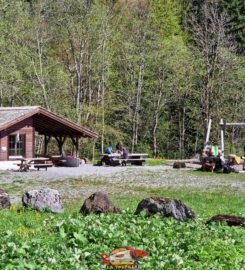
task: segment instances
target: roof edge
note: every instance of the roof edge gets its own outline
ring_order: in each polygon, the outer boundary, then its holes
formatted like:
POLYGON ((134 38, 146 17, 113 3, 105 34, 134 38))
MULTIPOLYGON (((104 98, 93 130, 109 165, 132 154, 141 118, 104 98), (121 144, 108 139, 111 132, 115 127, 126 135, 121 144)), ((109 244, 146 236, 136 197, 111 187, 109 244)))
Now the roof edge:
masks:
MULTIPOLYGON (((2 107, 6 109, 6 110, 17 109, 34 108, 31 112, 27 113, 24 115, 16 118, 6 123, 2 126, 0 126, 0 131, 2 131, 19 122, 24 120, 37 114, 42 114, 48 117, 50 117, 57 121, 61 122, 65 125, 69 125, 71 128, 75 128, 85 135, 86 135, 91 138, 98 138, 98 134, 97 133, 92 131, 73 122, 72 121, 65 118, 64 117, 54 113, 40 106, 32 106, 28 107, 2 107)), ((2 108, 0 106, 0 111, 1 109, 2 108)))
POLYGON ((41 108, 41 106, 22 106, 20 107, 0 107, 0 111, 9 110, 14 110, 12 109, 17 110, 25 110, 30 109, 28 110, 33 109, 41 108))

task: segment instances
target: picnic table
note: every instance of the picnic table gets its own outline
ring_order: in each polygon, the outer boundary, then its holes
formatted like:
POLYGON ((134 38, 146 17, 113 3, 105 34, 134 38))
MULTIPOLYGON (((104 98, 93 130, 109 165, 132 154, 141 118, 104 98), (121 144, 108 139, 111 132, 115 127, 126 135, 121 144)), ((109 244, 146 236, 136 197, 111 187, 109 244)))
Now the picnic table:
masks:
POLYGON ((129 163, 132 165, 135 165, 142 166, 145 161, 145 157, 149 155, 148 154, 142 153, 130 153, 127 158, 125 158, 120 154, 116 153, 112 153, 110 154, 104 154, 100 155, 101 157, 101 165, 106 165, 115 166, 119 165, 126 166, 128 162, 129 163))
POLYGON ((116 153, 112 153, 110 154, 102 154, 99 156, 104 157, 111 157, 109 158, 117 157, 117 158, 121 157, 121 154, 116 153))
POLYGON ((120 159, 121 155, 117 153, 112 153, 110 154, 103 154, 99 155, 101 156, 101 165, 103 165, 116 166, 121 164, 120 159))
POLYGON ((28 171, 30 169, 31 165, 34 165, 34 168, 37 168, 39 170, 41 168, 43 168, 47 170, 48 167, 52 167, 53 164, 49 163, 46 162, 49 161, 49 158, 44 158, 38 157, 40 158, 25 158, 17 159, 21 162, 17 164, 19 167, 19 171, 24 172, 28 171))
POLYGON ((142 153, 130 153, 132 154, 128 154, 128 158, 122 160, 122 166, 126 166, 127 163, 131 163, 129 164, 134 165, 142 166, 143 164, 146 160, 146 156, 148 156, 148 154, 142 153))

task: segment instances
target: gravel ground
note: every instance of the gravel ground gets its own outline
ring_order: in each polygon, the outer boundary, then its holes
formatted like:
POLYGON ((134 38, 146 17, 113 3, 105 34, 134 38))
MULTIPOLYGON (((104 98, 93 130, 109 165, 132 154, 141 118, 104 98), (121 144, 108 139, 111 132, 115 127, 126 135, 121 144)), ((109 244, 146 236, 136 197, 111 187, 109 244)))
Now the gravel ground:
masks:
POLYGON ((74 197, 85 197, 98 190, 117 195, 129 194, 140 194, 140 189, 153 188, 191 190, 220 192, 227 190, 245 195, 245 180, 244 175, 237 174, 223 175, 225 174, 199 173, 189 171, 194 169, 199 166, 193 165, 186 169, 176 170, 169 166, 145 166, 139 167, 135 166, 123 167, 100 167, 87 164, 77 168, 58 167, 48 168, 48 171, 42 170, 38 171, 34 170, 27 172, 0 171, 0 187, 8 191, 12 201, 19 202, 22 194, 26 190, 47 186, 59 190, 64 198, 68 200, 74 199, 74 197))
POLYGON ((94 178, 106 176, 110 176, 116 173, 120 173, 127 170, 127 167, 104 167, 94 166, 91 164, 87 164, 79 167, 50 167, 47 171, 42 169, 38 171, 31 168, 31 170, 27 172, 18 172, 13 170, 9 171, 6 177, 2 176, 1 182, 11 183, 16 179, 14 178, 35 179, 45 181, 59 180, 63 180, 69 178, 73 178, 90 177, 94 178))

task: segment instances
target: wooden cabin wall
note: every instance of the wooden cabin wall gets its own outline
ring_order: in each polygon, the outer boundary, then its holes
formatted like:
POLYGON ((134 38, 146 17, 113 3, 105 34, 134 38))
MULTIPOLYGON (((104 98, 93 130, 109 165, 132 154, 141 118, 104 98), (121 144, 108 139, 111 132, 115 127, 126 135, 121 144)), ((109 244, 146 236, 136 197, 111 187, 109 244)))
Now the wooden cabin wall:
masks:
POLYGON ((25 150, 26 158, 30 158, 34 157, 34 150, 35 130, 33 126, 33 122, 32 118, 19 122, 5 130, 0 132, 0 161, 4 161, 9 159, 8 154, 8 136, 10 135, 14 135, 18 133, 22 136, 22 134, 26 136, 26 148, 25 150), (3 149, 6 148, 6 151, 3 149))

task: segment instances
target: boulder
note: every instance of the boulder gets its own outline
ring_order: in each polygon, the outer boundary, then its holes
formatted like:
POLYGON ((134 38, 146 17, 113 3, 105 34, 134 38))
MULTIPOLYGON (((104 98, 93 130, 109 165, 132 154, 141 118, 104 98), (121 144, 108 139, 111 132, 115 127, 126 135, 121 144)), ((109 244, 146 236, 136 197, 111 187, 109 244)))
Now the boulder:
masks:
POLYGON ((85 215, 92 213, 100 214, 101 213, 117 213, 117 214, 121 213, 120 209, 116 208, 109 198, 108 195, 102 192, 97 192, 93 194, 90 197, 85 200, 79 212, 85 215))
POLYGON ((28 191, 23 195, 22 200, 23 205, 39 211, 44 211, 45 209, 49 210, 54 213, 60 213, 64 212, 64 209, 61 200, 59 192, 56 190, 48 188, 43 188, 39 190, 34 190, 28 191))
POLYGON ((186 166, 185 162, 174 162, 173 167, 173 168, 178 169, 182 168, 186 168, 186 166))
POLYGON ((222 214, 214 216, 206 223, 209 224, 213 222, 226 222, 228 226, 240 226, 245 227, 245 217, 235 216, 229 215, 225 215, 222 214))
POLYGON ((160 214, 163 217, 172 217, 180 221, 184 221, 188 219, 192 219, 195 218, 195 214, 193 210, 185 205, 184 203, 179 200, 174 199, 164 198, 150 197, 152 198, 148 198, 144 199, 139 203, 137 208, 134 214, 137 215, 144 211, 148 217, 156 214, 160 214))
POLYGON ((4 190, 0 189, 0 210, 6 208, 10 207, 11 203, 10 205, 10 199, 8 193, 7 194, 4 190))

